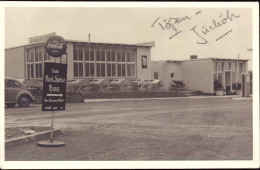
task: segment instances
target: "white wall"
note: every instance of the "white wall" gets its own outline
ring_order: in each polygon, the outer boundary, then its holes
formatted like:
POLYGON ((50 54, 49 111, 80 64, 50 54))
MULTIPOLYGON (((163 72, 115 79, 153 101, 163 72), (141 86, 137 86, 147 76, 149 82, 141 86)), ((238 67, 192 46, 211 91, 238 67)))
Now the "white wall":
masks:
POLYGON ((5 75, 6 77, 10 77, 18 79, 25 79, 25 60, 24 47, 16 47, 18 48, 6 49, 5 52, 5 75))
POLYGON ((73 65, 73 44, 68 42, 67 43, 67 66, 68 64, 67 69, 67 80, 72 80, 74 79, 73 72, 74 74, 73 65))
POLYGON ((152 79, 151 66, 151 47, 137 47, 137 79, 141 79, 146 80, 152 79), (142 55, 147 56, 147 68, 142 68, 142 56, 144 56, 142 55))
POLYGON ((170 90, 171 84, 171 80, 181 80, 183 79, 181 69, 181 63, 174 62, 160 61, 154 62, 152 62, 152 79, 154 79, 153 74, 154 76, 154 72, 158 72, 159 76, 158 79, 162 81, 163 85, 162 89, 168 91, 166 90, 170 90), (174 74, 173 78, 171 78, 171 73, 175 73, 174 74))
POLYGON ((213 61, 210 59, 206 59, 204 60, 197 60, 183 61, 182 64, 183 81, 185 84, 187 89, 192 90, 199 90, 205 93, 212 93, 214 92, 213 79, 213 61))

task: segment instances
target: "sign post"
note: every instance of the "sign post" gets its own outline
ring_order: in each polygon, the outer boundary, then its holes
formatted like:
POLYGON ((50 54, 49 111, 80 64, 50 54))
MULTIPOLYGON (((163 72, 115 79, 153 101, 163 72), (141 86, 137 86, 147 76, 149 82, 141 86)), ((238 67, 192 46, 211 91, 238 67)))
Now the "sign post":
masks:
MULTIPOLYGON (((54 111, 60 111, 65 110, 66 96, 66 90, 67 70, 67 66, 66 64, 46 62, 44 64, 43 93, 42 98, 42 111, 50 111, 52 112, 51 121, 51 137, 50 141, 42 141, 38 142, 38 146, 52 147, 65 146, 65 143, 56 141, 53 140, 53 133, 54 115, 54 111)), ((67 45, 66 47, 66 42, 62 37, 58 36, 52 36, 46 41, 45 48, 46 52, 51 56, 57 58, 57 57, 61 57, 66 51, 67 45)))

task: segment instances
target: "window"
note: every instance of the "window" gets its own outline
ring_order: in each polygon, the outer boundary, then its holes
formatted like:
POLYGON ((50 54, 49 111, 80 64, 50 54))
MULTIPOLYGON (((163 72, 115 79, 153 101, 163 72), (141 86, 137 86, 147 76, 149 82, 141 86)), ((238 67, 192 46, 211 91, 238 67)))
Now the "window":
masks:
POLYGON ((36 68, 35 66, 36 75, 36 78, 42 78, 42 63, 35 64, 36 68))
POLYGON ((103 49, 101 49, 101 61, 105 61, 105 50, 103 49))
POLYGON ((175 77, 174 76, 174 73, 171 73, 171 78, 175 77))
POLYGON ((115 64, 109 63, 107 65, 107 76, 110 77, 115 77, 115 64))
POLYGON ((217 64, 217 69, 218 71, 222 71, 222 63, 220 62, 218 63, 217 64))
POLYGON ((74 65, 73 63, 74 69, 73 67, 74 71, 74 77, 83 77, 83 46, 81 44, 75 43, 73 45, 73 55, 74 65))
POLYGON ((34 74, 33 64, 27 64, 27 77, 28 79, 33 78, 35 77, 33 76, 34 74))
POLYGON ((142 58, 142 68, 144 69, 145 68, 146 70, 147 66, 147 56, 142 56, 141 60, 142 58))
POLYGON ((83 63, 78 62, 74 62, 74 77, 83 77, 83 63))
POLYGON ((101 56, 100 49, 96 49, 96 61, 101 61, 101 56))
POLYGON ((83 61, 83 49, 81 45, 79 46, 78 47, 78 56, 79 54, 78 59, 78 60, 83 61))
POLYGON ((44 49, 44 61, 46 61, 50 60, 50 55, 48 54, 47 53, 44 49))
POLYGON ((88 77, 94 77, 95 76, 94 73, 94 63, 85 63, 85 76, 88 77))
POLYGON ((217 62, 214 62, 213 65, 213 70, 216 71, 217 71, 217 62))
POLYGON ((105 63, 97 63, 97 77, 105 77, 105 63))
POLYGON ((126 53, 127 57, 127 62, 135 62, 136 60, 135 61, 136 58, 133 52, 134 51, 129 50, 128 49, 126 53))
POLYGON ((127 76, 130 77, 135 77, 135 64, 127 64, 127 76))
POLYGON ((117 67, 118 75, 116 76, 121 77, 125 77, 126 76, 125 73, 125 64, 117 64, 117 67))
POLYGON ((39 61, 38 54, 38 48, 35 48, 35 62, 38 62, 39 61))
POLYGON ((224 65, 224 70, 229 70, 229 63, 223 63, 224 65))

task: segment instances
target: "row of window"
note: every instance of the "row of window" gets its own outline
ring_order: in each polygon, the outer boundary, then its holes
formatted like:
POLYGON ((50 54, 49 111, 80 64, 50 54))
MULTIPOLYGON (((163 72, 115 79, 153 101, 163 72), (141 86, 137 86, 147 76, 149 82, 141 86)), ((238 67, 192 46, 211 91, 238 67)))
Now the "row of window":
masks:
POLYGON ((101 48, 95 47, 97 48, 87 46, 77 45, 79 44, 74 44, 73 47, 73 60, 76 61, 99 61, 104 62, 106 61, 111 62, 109 61, 113 62, 117 61, 118 62, 135 62, 136 60, 136 53, 134 49, 122 48, 101 48))
POLYGON ((237 67, 239 67, 239 72, 242 72, 242 63, 238 63, 224 62, 226 63, 222 62, 215 62, 214 65, 214 71, 220 71, 231 70, 232 72, 236 72, 237 67))
POLYGON ((136 73, 136 64, 132 64, 110 63, 87 63, 83 64, 82 62, 74 62, 74 77, 135 77, 136 73), (84 71, 82 70, 85 70, 85 75, 83 75, 84 71))
MULTIPOLYGON (((136 77, 136 49, 124 48, 106 48, 90 47, 86 46, 84 47, 74 43, 73 48, 73 57, 74 61, 73 65, 74 77, 78 78, 81 77, 136 77)), ((31 48, 26 50, 26 70, 27 78, 42 78, 43 74, 43 65, 44 61, 48 61, 53 60, 53 57, 49 56, 46 52, 43 46, 37 47, 31 48)))
POLYGON ((51 58, 51 56, 47 54, 47 53, 44 49, 44 47, 34 47, 36 48, 31 48, 26 50, 26 56, 27 60, 26 58, 27 63, 32 62, 36 62, 49 61, 51 58))

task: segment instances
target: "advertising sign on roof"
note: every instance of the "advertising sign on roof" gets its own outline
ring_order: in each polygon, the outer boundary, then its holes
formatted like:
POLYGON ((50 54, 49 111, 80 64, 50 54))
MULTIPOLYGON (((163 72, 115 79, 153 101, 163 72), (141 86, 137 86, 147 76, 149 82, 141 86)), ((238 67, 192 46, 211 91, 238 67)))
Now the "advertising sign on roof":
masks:
POLYGON ((29 44, 33 44, 42 43, 46 42, 49 37, 56 35, 56 32, 53 32, 48 34, 32 37, 31 37, 27 40, 29 40, 29 44))
POLYGON ((53 57, 60 57, 64 54, 65 54, 67 47, 66 41, 63 37, 59 36, 55 35, 57 36, 53 36, 49 38, 48 39, 45 44, 45 49, 48 54, 53 57))

